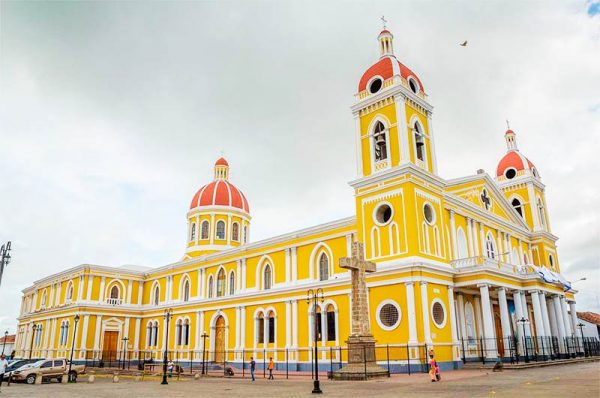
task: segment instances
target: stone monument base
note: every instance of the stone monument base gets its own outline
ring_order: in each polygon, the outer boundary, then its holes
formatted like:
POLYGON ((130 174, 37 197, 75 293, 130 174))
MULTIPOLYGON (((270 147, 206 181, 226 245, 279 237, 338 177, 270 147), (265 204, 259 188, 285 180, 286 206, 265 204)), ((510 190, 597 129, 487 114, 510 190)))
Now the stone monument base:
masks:
POLYGON ((334 380, 363 380, 381 377, 389 377, 389 371, 378 365, 377 366, 375 352, 375 341, 372 335, 359 336, 351 335, 347 341, 348 347, 348 365, 333 373, 334 380))

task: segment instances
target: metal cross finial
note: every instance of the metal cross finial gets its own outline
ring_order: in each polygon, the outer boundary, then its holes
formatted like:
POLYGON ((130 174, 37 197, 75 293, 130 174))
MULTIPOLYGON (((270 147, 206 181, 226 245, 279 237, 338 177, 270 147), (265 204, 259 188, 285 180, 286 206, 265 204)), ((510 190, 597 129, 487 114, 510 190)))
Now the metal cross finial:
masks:
POLYGON ((507 120, 506 118, 507 129, 510 129, 509 122, 508 118, 507 120))
POLYGON ((383 24, 383 29, 386 29, 386 23, 388 22, 384 17, 383 15, 381 18, 380 18, 383 24))

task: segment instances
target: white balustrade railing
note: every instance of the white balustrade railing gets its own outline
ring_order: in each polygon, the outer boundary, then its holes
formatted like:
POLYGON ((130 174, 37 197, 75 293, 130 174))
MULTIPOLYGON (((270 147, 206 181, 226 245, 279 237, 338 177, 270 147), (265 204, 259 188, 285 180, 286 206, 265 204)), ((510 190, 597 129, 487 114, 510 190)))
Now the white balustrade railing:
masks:
POLYGON ((106 304, 116 306, 121 305, 123 302, 124 301, 120 298, 110 298, 106 299, 106 304))

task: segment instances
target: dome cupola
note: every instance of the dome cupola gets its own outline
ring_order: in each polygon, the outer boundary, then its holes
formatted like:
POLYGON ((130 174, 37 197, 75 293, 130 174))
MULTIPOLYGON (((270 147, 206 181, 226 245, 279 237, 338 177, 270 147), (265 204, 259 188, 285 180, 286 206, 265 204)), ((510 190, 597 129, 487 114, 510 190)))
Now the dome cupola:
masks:
POLYGON ((540 177, 533 163, 521 153, 518 149, 516 141, 516 135, 514 131, 509 128, 504 134, 507 147, 507 153, 502 158, 498 164, 496 172, 497 178, 501 180, 510 180, 522 175, 531 175, 538 178, 540 177))

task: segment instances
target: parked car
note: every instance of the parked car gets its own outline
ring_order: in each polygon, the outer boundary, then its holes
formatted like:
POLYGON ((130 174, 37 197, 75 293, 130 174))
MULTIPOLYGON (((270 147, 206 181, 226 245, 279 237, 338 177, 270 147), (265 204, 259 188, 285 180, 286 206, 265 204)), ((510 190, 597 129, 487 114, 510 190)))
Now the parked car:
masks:
POLYGON ((71 380, 75 380, 79 374, 85 374, 86 369, 85 365, 77 365, 73 364, 69 373, 69 368, 68 361, 64 359, 40 360, 32 364, 25 365, 17 370, 13 371, 12 379, 15 381, 24 381, 28 384, 34 384, 38 375, 41 375, 43 381, 55 379, 60 380, 62 376, 68 373, 71 380))
POLYGON ((7 380, 12 373, 16 370, 27 365, 40 361, 40 359, 18 359, 10 362, 8 366, 6 367, 4 375, 4 380, 7 380))

